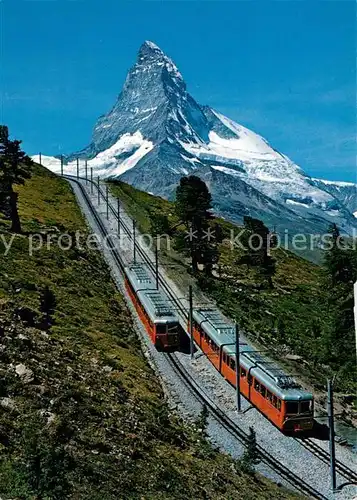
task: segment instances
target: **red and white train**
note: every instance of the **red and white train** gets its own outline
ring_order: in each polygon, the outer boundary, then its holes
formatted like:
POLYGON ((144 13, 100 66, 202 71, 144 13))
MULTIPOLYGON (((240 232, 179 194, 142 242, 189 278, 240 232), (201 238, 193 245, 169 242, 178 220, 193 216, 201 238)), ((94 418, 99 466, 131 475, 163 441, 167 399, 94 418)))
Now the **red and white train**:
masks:
POLYGON ((179 346, 179 337, 182 330, 177 316, 172 306, 163 292, 157 289, 154 283, 148 274, 144 264, 134 264, 129 266, 125 267, 125 285, 129 295, 137 311, 139 316, 156 348, 160 350, 176 350, 179 346))
MULTIPOLYGON (((284 432, 297 432, 311 430, 314 424, 313 413, 313 395, 303 390, 292 377, 285 374, 280 367, 263 356, 249 345, 243 344, 240 348, 239 372, 240 382, 240 389, 245 398, 270 420, 274 425, 284 432)), ((125 267, 125 285, 131 299, 152 341, 158 350, 178 350, 183 329, 171 303, 166 295, 162 290, 158 290, 143 264, 138 263, 125 267)), ((193 312, 193 336, 196 344, 220 373, 235 387, 236 383, 235 334, 234 326, 226 320, 218 310, 213 308, 195 308, 193 312)), ((190 331, 189 323, 186 328, 190 331)))
MULTIPOLYGON (((281 368, 245 343, 240 348, 239 364, 240 390, 243 395, 272 422, 281 430, 285 432, 294 432, 311 430, 314 424, 313 413, 313 395, 303 390, 292 377, 285 374, 281 368)), ((193 334, 195 342, 216 368, 232 385, 236 385, 236 368, 235 330, 233 325, 228 322, 218 310, 211 308, 202 308, 193 310, 193 334)))

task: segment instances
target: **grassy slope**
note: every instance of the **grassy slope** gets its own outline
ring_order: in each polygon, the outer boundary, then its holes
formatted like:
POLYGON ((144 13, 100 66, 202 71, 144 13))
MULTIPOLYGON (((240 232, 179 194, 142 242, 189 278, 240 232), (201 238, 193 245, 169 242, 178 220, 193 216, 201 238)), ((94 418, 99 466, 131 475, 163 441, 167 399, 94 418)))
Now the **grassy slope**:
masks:
MULTIPOLYGON (((200 283, 200 289, 215 299, 222 310, 245 329, 253 342, 257 340, 260 346, 266 346, 289 370, 305 379, 305 383, 318 391, 324 391, 326 376, 332 374, 328 366, 316 365, 319 355, 326 346, 323 339, 323 330, 328 327, 329 315, 324 294, 323 273, 320 267, 283 249, 272 250, 277 262, 277 271, 274 277, 274 290, 260 288, 261 280, 254 269, 248 269, 246 265, 236 265, 237 260, 243 255, 242 250, 235 248, 226 240, 220 247, 221 276, 207 282, 203 278, 200 283), (285 360, 283 354, 287 351, 301 355, 305 362, 285 360)), ((150 232, 152 215, 158 213, 168 214, 172 225, 177 224, 172 203, 135 189, 125 183, 117 182, 111 184, 113 192, 119 195, 131 215, 136 218, 142 231, 150 232)), ((189 261, 173 250, 163 250, 160 256, 161 260, 175 279, 184 287, 193 282, 188 273, 189 261)), ((349 372, 342 372, 338 382, 340 391, 353 391, 354 381, 349 372)), ((236 236, 242 229, 222 219, 217 219, 228 239, 232 230, 236 236)))
MULTIPOLYGON (((264 499, 293 497, 264 479, 234 472, 233 463, 229 458, 213 450, 195 427, 187 426, 168 410, 158 381, 141 353, 130 315, 121 296, 117 292, 99 252, 84 250, 61 251, 54 245, 49 251, 45 248, 30 257, 28 253, 28 233, 16 238, 8 255, 4 256, 3 244, 0 239, 0 492, 1 498, 31 498, 116 499, 127 498, 156 499, 165 498, 264 499), (46 330, 40 308, 41 289, 47 285, 56 297, 53 326, 46 330), (34 380, 26 384, 16 375, 14 367, 21 363, 33 371, 34 380)), ((20 212, 24 230, 56 234, 58 230, 88 232, 68 183, 39 168, 34 177, 20 190, 20 212)), ((0 235, 9 238, 8 222, 0 218, 0 235)))

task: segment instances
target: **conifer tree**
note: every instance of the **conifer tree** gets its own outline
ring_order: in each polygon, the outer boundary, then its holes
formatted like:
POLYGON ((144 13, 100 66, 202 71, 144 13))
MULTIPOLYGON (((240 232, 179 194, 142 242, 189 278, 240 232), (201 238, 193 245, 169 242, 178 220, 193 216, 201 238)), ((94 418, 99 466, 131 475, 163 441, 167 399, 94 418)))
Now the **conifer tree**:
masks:
MULTIPOLYGON (((325 353, 324 354, 324 361, 329 363, 334 369, 339 370, 342 365, 344 370, 348 370, 350 379, 352 372, 356 373, 355 342, 355 332, 353 308, 354 306, 353 289, 353 285, 357 278, 357 250, 346 239, 341 236, 339 229, 335 223, 330 227, 331 241, 331 248, 326 252, 325 256, 324 265, 326 277, 326 286, 331 319, 330 326, 324 336, 325 353)), ((345 378, 343 373, 341 373, 340 382, 345 378)))
POLYGON ((218 252, 217 246, 212 243, 212 239, 207 236, 209 228, 209 222, 212 218, 210 211, 212 207, 211 202, 211 195, 205 183, 197 176, 182 177, 180 183, 176 190, 176 195, 175 210, 177 215, 186 227, 187 235, 183 238, 178 239, 178 247, 187 247, 192 260, 192 269, 194 273, 198 273, 198 264, 204 264, 206 272, 210 275, 213 263, 217 261, 218 252))
POLYGON ((40 308, 41 312, 45 314, 46 323, 48 327, 51 325, 52 321, 52 317, 54 313, 56 305, 56 298, 54 294, 51 289, 47 286, 45 286, 41 293, 40 300, 40 308))
POLYGON ((18 193, 14 191, 14 186, 24 184, 26 180, 31 177, 31 167, 33 164, 32 160, 20 149, 21 141, 9 139, 8 127, 4 125, 0 125, 0 183, 2 187, 2 198, 7 198, 9 201, 11 222, 12 222, 11 228, 12 232, 21 233, 21 225, 18 210, 18 193))
POLYGON ((248 473, 254 473, 255 467, 257 465, 260 463, 260 458, 257 446, 256 435, 255 431, 253 427, 249 427, 249 434, 247 440, 247 447, 240 462, 241 469, 248 473))
POLYGON ((276 237, 271 234, 269 230, 261 220, 253 218, 249 216, 244 216, 244 224, 246 231, 243 238, 243 243, 246 249, 246 253, 240 260, 238 263, 258 268, 262 277, 267 281, 270 288, 273 288, 273 281, 272 279, 276 271, 276 260, 270 254, 270 250, 276 246, 276 237))

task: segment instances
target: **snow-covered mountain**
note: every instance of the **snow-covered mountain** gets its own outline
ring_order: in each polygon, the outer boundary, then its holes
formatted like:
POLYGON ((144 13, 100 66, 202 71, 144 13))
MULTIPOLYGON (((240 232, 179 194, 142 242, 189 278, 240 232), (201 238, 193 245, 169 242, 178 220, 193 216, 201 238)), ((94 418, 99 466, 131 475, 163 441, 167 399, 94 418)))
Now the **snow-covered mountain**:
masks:
MULTIPOLYGON (((258 217, 282 231, 286 228, 308 232, 325 231, 332 220, 349 233, 357 226, 357 221, 353 214, 357 209, 355 184, 342 184, 312 179, 287 157, 269 145, 265 139, 207 106, 200 106, 188 93, 182 76, 173 62, 154 43, 147 41, 140 48, 137 61, 128 74, 122 90, 112 110, 97 120, 89 146, 67 157, 66 172, 76 171, 76 158, 88 161, 88 167, 93 167, 95 174, 107 178, 119 178, 139 188, 168 198, 172 197, 181 176, 193 173, 202 177, 208 183, 212 193, 216 212, 238 222, 245 214, 258 217)), ((43 156, 43 163, 53 170, 59 171, 59 160, 43 156)))
POLYGON ((357 203, 357 185, 353 183, 349 182, 338 182, 330 181, 319 179, 311 178, 312 184, 326 191, 339 201, 351 212, 356 213, 357 203))

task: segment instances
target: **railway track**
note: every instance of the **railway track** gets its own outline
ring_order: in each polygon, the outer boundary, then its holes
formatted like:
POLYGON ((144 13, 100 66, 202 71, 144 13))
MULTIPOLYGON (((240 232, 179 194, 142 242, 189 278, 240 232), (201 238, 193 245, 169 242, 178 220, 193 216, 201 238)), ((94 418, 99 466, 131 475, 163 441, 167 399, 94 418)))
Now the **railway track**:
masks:
MULTIPOLYGON (((166 353, 165 354, 175 372, 195 396, 200 403, 205 405, 211 414, 227 432, 239 442, 245 445, 247 441, 247 434, 234 423, 213 401, 197 384, 194 379, 190 376, 174 354, 166 353)), ((327 497, 322 494, 303 479, 298 476, 287 467, 277 462, 276 458, 258 444, 258 450, 262 462, 267 465, 281 478, 300 492, 312 498, 327 500, 327 497)), ((69 180, 76 183, 81 192, 89 210, 93 217, 99 229, 102 236, 106 238, 110 246, 110 252, 119 269, 123 274, 125 264, 115 246, 113 238, 109 235, 104 223, 94 207, 89 196, 82 184, 77 178, 70 176, 63 176, 69 180)), ((159 272, 159 282, 172 299, 177 303, 177 299, 174 293, 164 280, 163 276, 159 272)), ((137 245, 137 254, 141 256, 153 273, 154 271, 154 266, 150 259, 141 248, 137 245)), ((132 235, 127 225, 121 221, 121 225, 128 237, 132 240, 132 235)), ((179 302, 177 305, 182 314, 187 315, 187 311, 179 302)), ((110 205, 110 209, 115 216, 117 215, 113 207, 110 205)), ((100 190, 101 196, 105 199, 104 193, 100 190)))
MULTIPOLYGON (((311 453, 325 463, 329 465, 330 461, 329 453, 311 439, 301 439, 293 437, 293 439, 297 441, 311 453)), ((187 325, 188 314, 188 310, 182 306, 181 302, 177 298, 175 294, 167 283, 165 279, 159 271, 159 282, 162 287, 176 306, 183 320, 187 325)), ((357 484, 357 473, 340 461, 336 459, 336 469, 339 474, 351 483, 357 484)), ((153 275, 155 275, 155 267, 154 265, 142 249, 138 245, 139 252, 141 256, 150 269, 153 275)), ((123 227, 129 239, 133 240, 133 237, 129 227, 122 221, 123 227)), ((117 218, 117 213, 109 202, 109 208, 113 215, 117 218)), ((102 189, 100 189, 101 195, 105 201, 105 195, 102 189)), ((233 425, 236 425, 232 422, 233 425)))
MULTIPOLYGON (((330 460, 330 457, 328 452, 322 448, 310 438, 304 439, 294 437, 293 439, 308 450, 322 461, 325 463, 329 464, 330 460)), ((355 471, 347 466, 343 463, 336 459, 335 463, 336 465, 336 471, 343 477, 352 483, 357 484, 357 475, 355 471)))
MULTIPOLYGON (((188 309, 184 307, 180 301, 177 297, 175 293, 167 283, 164 277, 159 270, 159 283, 175 306, 176 310, 184 321, 186 328, 188 317, 188 309)), ((138 244, 136 248, 137 255, 140 255, 144 262, 148 267, 153 275, 154 277, 156 272, 154 264, 149 257, 138 244)), ((121 220, 121 226, 130 240, 133 241, 133 236, 131 230, 122 218, 121 220)), ((118 218, 116 209, 108 202, 109 210, 113 215, 117 219, 118 218)), ((105 202, 106 200, 106 194, 100 187, 99 192, 105 202)), ((77 180, 71 176, 67 176, 73 180, 77 180)), ((97 184, 93 183, 96 188, 97 188, 97 184)), ((86 180, 83 177, 82 180, 86 180)))
MULTIPOLYGON (((237 426, 235 422, 231 420, 197 384, 177 359, 174 353, 166 353, 175 371, 186 383, 192 393, 202 404, 206 406, 209 412, 232 437, 245 446, 247 445, 248 434, 237 426)), ((267 465, 286 481, 303 493, 309 495, 309 497, 319 499, 328 499, 325 496, 282 464, 278 463, 276 458, 268 452, 261 446, 257 443, 257 450, 263 463, 267 465)))

